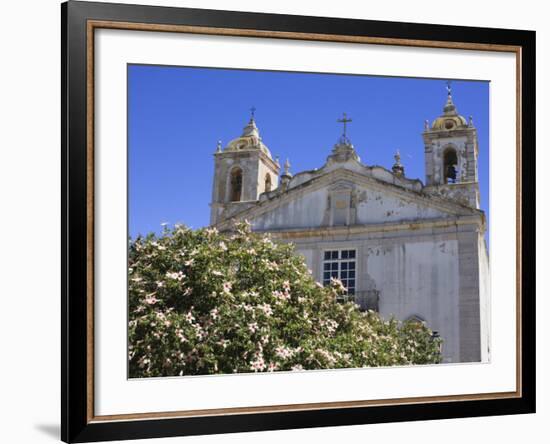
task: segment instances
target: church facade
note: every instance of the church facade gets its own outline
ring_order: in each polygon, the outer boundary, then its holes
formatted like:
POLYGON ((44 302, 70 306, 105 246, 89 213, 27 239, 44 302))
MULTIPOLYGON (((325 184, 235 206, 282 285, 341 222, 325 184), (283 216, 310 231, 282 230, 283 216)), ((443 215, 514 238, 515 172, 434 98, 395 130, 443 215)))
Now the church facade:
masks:
POLYGON ((220 230, 229 230, 235 220, 249 220, 254 231, 271 233, 273 238, 294 244, 298 253, 303 255, 315 279, 323 284, 329 283, 331 278, 339 278, 348 290, 348 296, 364 309, 376 310, 385 318, 423 321, 443 339, 443 362, 488 362, 490 353, 490 296, 489 259, 484 237, 486 222, 479 205, 478 164, 478 143, 476 129, 471 118, 467 120, 458 113, 449 89, 443 113, 431 123, 426 120, 423 133, 425 164, 425 181, 407 178, 398 152, 391 170, 362 163, 346 133, 347 116, 340 120, 344 125, 344 132, 321 168, 291 174, 288 159, 282 168, 262 141, 253 114, 240 137, 233 140, 224 148, 219 143, 216 151, 210 222, 220 230))

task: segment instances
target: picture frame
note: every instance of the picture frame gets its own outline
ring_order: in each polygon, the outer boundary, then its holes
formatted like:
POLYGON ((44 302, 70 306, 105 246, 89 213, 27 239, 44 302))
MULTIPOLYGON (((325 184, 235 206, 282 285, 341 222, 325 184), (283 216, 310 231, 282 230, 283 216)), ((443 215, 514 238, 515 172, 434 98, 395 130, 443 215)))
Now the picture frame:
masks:
POLYGON ((61 330, 62 334, 61 433, 64 442, 83 442, 284 429, 528 413, 535 413, 535 112, 535 32, 526 31, 314 17, 69 1, 61 5, 62 57, 62 221, 61 330), (97 311, 93 300, 99 277, 94 273, 96 188, 98 183, 94 149, 98 128, 94 126, 97 111, 94 99, 97 86, 94 82, 96 53, 94 36, 99 29, 111 29, 123 32, 139 32, 143 39, 154 33, 206 35, 292 41, 372 45, 422 49, 478 51, 485 54, 504 53, 515 55, 516 170, 511 173, 516 179, 515 255, 510 257, 516 271, 515 306, 515 361, 515 391, 337 401, 244 407, 162 411, 140 411, 129 414, 96 415, 97 399, 95 326, 97 311))

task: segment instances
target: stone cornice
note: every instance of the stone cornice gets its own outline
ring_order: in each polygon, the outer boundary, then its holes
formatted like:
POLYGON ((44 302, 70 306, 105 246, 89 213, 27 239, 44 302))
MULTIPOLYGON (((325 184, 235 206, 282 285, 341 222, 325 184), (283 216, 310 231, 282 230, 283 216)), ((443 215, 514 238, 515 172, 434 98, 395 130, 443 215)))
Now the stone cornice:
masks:
POLYGON ((343 226, 304 228, 277 230, 258 230, 257 232, 266 232, 271 234, 274 239, 280 239, 284 240, 289 239, 323 237, 321 238, 348 236, 362 234, 370 234, 411 231, 432 230, 436 229, 457 228, 463 226, 477 226, 480 232, 485 231, 485 221, 482 214, 471 216, 459 216, 454 218, 438 219, 431 219, 419 221, 409 221, 343 226))
POLYGON ((215 152, 213 155, 216 157, 225 157, 229 158, 242 157, 249 157, 252 155, 257 154, 270 168, 275 174, 279 175, 280 168, 271 157, 261 150, 257 148, 249 148, 251 149, 231 150, 233 151, 227 150, 228 151, 215 152))

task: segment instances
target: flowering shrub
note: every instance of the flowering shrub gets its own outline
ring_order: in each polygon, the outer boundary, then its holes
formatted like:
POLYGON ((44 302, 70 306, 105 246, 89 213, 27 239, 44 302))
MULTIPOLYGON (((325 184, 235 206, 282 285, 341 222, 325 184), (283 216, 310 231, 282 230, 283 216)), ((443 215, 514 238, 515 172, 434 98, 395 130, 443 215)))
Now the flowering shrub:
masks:
POLYGON ((361 312, 353 302, 339 303, 335 298, 346 291, 338 280, 325 288, 314 280, 301 257, 294 254, 293 245, 274 243, 265 235, 252 234, 247 223, 239 223, 232 234, 220 234, 214 227, 192 231, 184 226, 165 228, 161 236, 150 235, 131 240, 129 251, 129 361, 130 377, 143 377, 313 369, 344 368, 439 363, 440 340, 433 338, 430 330, 421 323, 401 323, 394 319, 383 320, 375 312, 361 312))

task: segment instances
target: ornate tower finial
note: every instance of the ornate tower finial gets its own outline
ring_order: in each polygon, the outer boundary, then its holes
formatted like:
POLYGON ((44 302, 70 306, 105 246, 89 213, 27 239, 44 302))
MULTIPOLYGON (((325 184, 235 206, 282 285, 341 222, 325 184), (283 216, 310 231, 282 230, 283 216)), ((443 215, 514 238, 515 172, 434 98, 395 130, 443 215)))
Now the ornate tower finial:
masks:
POLYGON ((284 170, 283 175, 288 176, 290 176, 290 167, 291 165, 288 158, 287 158, 284 165, 284 170))
POLYGON ((447 97, 446 105, 445 103, 444 110, 444 115, 456 115, 457 113, 455 104, 453 103, 451 81, 447 79, 446 83, 447 97))
POLYGON ((286 191, 290 182, 292 178, 292 174, 290 172, 290 163, 288 158, 287 158, 284 164, 284 170, 282 176, 281 174, 281 179, 280 183, 281 187, 281 191, 286 191))
POLYGON ((427 118, 424 122, 424 130, 427 131, 429 130, 429 121, 427 118))
POLYGON ((392 167, 392 171, 393 171, 395 175, 400 177, 404 176, 404 166, 400 163, 401 158, 399 150, 396 150, 396 152, 394 156, 395 162, 393 166, 392 167))
POLYGON ((222 152, 222 141, 220 140, 217 141, 216 151, 217 153, 222 152))
POLYGON ((394 156, 394 158, 396 162, 396 164, 401 165, 400 162, 401 157, 400 154, 399 150, 396 150, 396 152, 394 156))
POLYGON ((471 114, 469 117, 468 127, 472 127, 474 126, 473 121, 473 117, 471 114))
POLYGON ((276 156, 275 161, 276 166, 279 167, 280 167, 279 156, 276 156))
POLYGON ((259 142, 261 139, 258 128, 255 121, 255 113, 256 109, 257 108, 254 107, 250 108, 251 114, 248 124, 244 127, 241 137, 245 137, 252 136, 256 137, 259 142))

